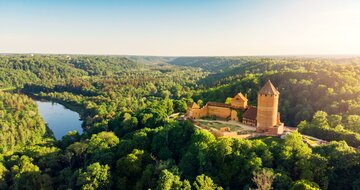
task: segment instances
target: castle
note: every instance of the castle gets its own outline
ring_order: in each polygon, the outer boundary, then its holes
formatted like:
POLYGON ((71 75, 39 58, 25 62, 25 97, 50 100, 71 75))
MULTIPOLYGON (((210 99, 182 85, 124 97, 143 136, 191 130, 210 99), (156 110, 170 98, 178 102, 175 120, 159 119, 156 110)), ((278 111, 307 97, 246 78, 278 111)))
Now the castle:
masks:
POLYGON ((269 79, 258 93, 258 103, 257 107, 248 106, 248 99, 241 93, 236 94, 232 99, 230 104, 227 104, 215 102, 209 102, 201 108, 195 103, 188 104, 187 117, 193 119, 197 119, 205 117, 214 117, 225 120, 240 121, 245 124, 256 127, 256 132, 272 135, 278 135, 283 133, 284 129, 284 124, 280 120, 280 114, 278 111, 278 103, 280 94, 273 85, 269 79))

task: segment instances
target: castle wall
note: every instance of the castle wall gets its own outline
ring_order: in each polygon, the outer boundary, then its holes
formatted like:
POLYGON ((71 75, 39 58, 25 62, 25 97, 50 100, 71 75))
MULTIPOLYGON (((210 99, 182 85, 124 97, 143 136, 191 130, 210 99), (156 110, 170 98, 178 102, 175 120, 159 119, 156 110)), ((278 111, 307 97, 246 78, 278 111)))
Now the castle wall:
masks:
POLYGON ((243 118, 243 123, 251 126, 256 127, 257 122, 256 124, 257 121, 255 120, 247 119, 247 118, 243 118))
POLYGON ((188 118, 197 119, 204 117, 215 116, 218 118, 225 119, 230 119, 234 121, 239 121, 239 119, 237 115, 237 111, 230 108, 214 106, 210 105, 205 105, 203 108, 199 109, 189 109, 187 113, 188 118))
POLYGON ((231 120, 234 121, 239 121, 238 114, 236 110, 231 110, 231 120))
POLYGON ((225 137, 232 138, 236 138, 238 136, 237 133, 237 132, 226 131, 214 130, 216 129, 210 131, 216 138, 225 137))
POLYGON ((198 119, 199 116, 198 111, 199 113, 199 109, 189 109, 186 114, 187 116, 188 117, 192 119, 198 119))
POLYGON ((269 128, 267 132, 267 133, 271 135, 275 135, 282 134, 284 131, 284 124, 282 123, 281 122, 278 126, 269 128))
POLYGON ((278 124, 278 100, 279 96, 277 95, 267 95, 259 94, 258 97, 257 117, 257 125, 258 131, 260 131, 265 130, 278 124))
POLYGON ((208 108, 208 116, 215 116, 219 118, 226 119, 230 118, 231 116, 231 110, 232 109, 228 108, 213 106, 207 106, 208 108))
POLYGON ((208 110, 208 106, 207 105, 202 108, 200 109, 190 109, 188 110, 186 115, 190 118, 195 119, 200 119, 198 118, 209 116, 208 110))
POLYGON ((199 118, 209 116, 209 109, 207 105, 205 106, 199 110, 199 118))

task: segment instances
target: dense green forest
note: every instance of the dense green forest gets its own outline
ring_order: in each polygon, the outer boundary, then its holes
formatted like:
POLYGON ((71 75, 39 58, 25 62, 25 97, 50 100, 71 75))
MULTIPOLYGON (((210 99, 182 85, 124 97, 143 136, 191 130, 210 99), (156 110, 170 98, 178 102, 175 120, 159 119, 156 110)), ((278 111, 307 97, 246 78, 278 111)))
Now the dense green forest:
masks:
MULTIPOLYGON (((237 58, 239 61, 235 63, 234 58, 228 62, 223 58, 213 63, 213 67, 204 63, 209 58, 198 58, 192 65, 199 66, 205 70, 213 73, 198 82, 206 90, 201 90, 194 99, 201 99, 205 102, 210 101, 217 101, 224 102, 227 97, 231 97, 237 92, 244 92, 255 106, 256 105, 257 93, 260 88, 269 78, 279 90, 281 94, 280 99, 280 110, 282 119, 287 125, 296 126, 301 120, 309 120, 316 111, 322 110, 331 114, 352 115, 360 115, 360 71, 359 58, 339 59, 311 58, 280 58, 254 58, 247 61, 250 58, 237 58), (213 71, 219 69, 219 65, 224 65, 224 69, 218 73, 213 71)), ((174 62, 180 65, 180 61, 174 62)))
POLYGON ((0 143, 1 144, 0 151, 2 152, 11 149, 15 146, 25 146, 29 143, 30 144, 35 144, 41 142, 46 136, 46 127, 44 121, 38 113, 36 104, 32 100, 26 96, 22 95, 6 93, 0 91, 0 126, 1 124, 0 143))
POLYGON ((0 89, 13 91, 0 93, 0 139, 2 146, 0 150, 0 189, 247 189, 251 188, 264 189, 360 189, 360 154, 356 148, 360 146, 360 58, 351 58, 289 57, 168 57, 50 55, 0 55, 0 89), (225 101, 227 97, 231 97, 240 91, 246 94, 251 104, 256 105, 257 91, 270 78, 280 92, 280 109, 282 121, 289 126, 298 126, 300 132, 332 142, 312 148, 302 141, 301 133, 293 132, 283 139, 276 137, 265 137, 249 139, 216 138, 209 132, 195 129, 191 122, 178 120, 168 116, 174 113, 184 113, 189 102, 225 101), (84 134, 70 132, 60 140, 56 141, 46 127, 34 103, 28 96, 50 100, 61 103, 79 112, 84 121, 84 134))

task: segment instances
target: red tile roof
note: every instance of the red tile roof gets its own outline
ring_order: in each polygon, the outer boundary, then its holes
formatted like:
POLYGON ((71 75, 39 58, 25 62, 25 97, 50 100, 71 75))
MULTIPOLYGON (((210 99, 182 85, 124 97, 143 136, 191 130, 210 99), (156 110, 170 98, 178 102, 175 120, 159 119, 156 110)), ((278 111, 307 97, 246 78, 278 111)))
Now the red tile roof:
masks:
POLYGON ((229 104, 220 103, 216 102, 208 102, 207 105, 209 106, 213 106, 222 107, 231 108, 231 105, 229 104))
POLYGON ((257 114, 257 108, 255 107, 249 106, 247 110, 244 112, 243 117, 244 118, 254 120, 256 120, 257 114))

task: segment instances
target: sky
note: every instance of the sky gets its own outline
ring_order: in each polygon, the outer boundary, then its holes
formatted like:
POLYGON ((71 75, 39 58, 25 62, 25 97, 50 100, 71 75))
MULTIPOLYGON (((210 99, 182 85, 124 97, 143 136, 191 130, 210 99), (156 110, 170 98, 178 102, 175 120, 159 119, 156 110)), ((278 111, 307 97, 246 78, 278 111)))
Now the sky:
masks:
POLYGON ((135 55, 182 56, 229 56, 262 55, 360 55, 360 0, 206 0, 120 0, 114 1, 104 0, 100 1, 86 0, 22 0, 0 0, 0 53, 41 53, 64 54, 102 54, 135 55))

